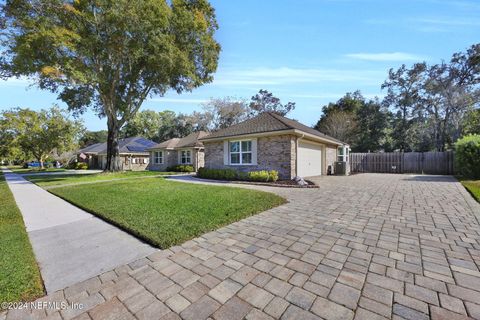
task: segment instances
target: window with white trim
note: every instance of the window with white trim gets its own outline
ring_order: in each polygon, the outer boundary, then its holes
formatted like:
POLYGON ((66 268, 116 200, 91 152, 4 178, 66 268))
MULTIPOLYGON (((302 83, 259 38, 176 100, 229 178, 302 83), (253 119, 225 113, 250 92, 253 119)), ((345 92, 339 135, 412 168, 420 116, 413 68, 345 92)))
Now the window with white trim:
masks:
POLYGON ((163 152, 161 151, 155 151, 154 154, 154 163, 157 164, 162 164, 163 162, 163 152))
POLYGON ((189 150, 182 150, 180 160, 181 164, 191 164, 191 151, 189 150))
POLYGON ((349 157, 349 147, 345 146, 339 146, 338 149, 338 157, 337 161, 343 162, 347 162, 349 157))
POLYGON ((243 140, 239 141, 229 141, 229 154, 230 164, 252 164, 252 140, 243 140))

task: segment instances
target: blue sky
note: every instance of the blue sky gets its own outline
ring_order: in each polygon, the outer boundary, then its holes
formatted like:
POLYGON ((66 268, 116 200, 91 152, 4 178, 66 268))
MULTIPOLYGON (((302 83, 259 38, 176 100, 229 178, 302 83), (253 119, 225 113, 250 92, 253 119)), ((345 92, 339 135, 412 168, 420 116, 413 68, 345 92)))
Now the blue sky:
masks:
MULTIPOLYGON (((163 97, 153 97, 144 103, 142 109, 165 110, 187 113, 201 109, 201 103, 212 97, 231 96, 249 98, 261 89, 266 89, 272 92, 284 102, 291 101, 296 102, 297 107, 289 116, 309 125, 313 125, 321 115, 321 107, 331 101, 335 101, 345 93, 360 89, 366 97, 382 96, 380 86, 385 79, 389 68, 424 60, 431 63, 449 59, 454 52, 461 51, 480 40, 480 0, 325 0, 246 0, 238 1, 212 0, 220 27, 216 37, 222 46, 218 69, 213 82, 186 94, 169 93, 163 97)), ((14 107, 47 108, 54 103, 63 104, 56 100, 56 95, 31 87, 24 80, 13 79, 8 81, 0 81, 0 111, 14 107)), ((106 120, 99 118, 91 112, 83 116, 86 127, 91 130, 106 129, 106 120)))

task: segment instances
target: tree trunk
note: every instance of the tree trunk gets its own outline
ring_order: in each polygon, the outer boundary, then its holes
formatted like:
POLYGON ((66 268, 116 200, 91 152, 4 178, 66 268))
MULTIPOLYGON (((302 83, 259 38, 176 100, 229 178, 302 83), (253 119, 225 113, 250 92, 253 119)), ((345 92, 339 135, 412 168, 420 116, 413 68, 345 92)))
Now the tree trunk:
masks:
POLYGON ((40 169, 44 169, 44 163, 43 158, 38 158, 40 159, 37 159, 40 164, 40 169))
POLYGON ((119 129, 118 120, 110 116, 107 121, 108 130, 107 147, 107 161, 106 166, 104 169, 105 172, 115 172, 122 171, 122 167, 120 163, 119 148, 119 129))

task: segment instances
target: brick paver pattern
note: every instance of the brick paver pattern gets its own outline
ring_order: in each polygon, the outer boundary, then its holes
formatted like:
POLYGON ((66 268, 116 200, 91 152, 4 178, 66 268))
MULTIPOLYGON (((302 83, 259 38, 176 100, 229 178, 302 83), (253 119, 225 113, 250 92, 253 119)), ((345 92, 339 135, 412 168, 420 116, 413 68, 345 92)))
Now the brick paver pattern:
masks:
POLYGON ((448 177, 369 174, 346 177, 318 177, 319 189, 290 189, 261 187, 288 198, 289 203, 224 227, 175 247, 157 252, 147 257, 72 286, 39 300, 83 304, 83 309, 68 308, 64 310, 47 309, 9 311, 7 319, 32 317, 54 319, 196 319, 430 319, 450 319, 480 318, 480 226, 475 214, 480 214, 480 207, 454 178, 448 177))

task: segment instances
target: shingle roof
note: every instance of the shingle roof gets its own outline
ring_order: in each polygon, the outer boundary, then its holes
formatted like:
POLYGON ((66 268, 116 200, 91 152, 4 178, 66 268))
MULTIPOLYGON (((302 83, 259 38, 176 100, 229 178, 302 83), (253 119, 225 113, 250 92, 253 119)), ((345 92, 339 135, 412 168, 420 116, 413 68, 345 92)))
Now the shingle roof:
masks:
POLYGON ((177 148, 196 147, 203 147, 203 143, 198 140, 208 135, 208 133, 203 131, 199 131, 191 134, 185 137, 181 138, 173 138, 160 143, 155 145, 148 149, 173 149, 177 148))
POLYGON ((103 151, 106 146, 106 143, 97 143, 92 145, 91 145, 79 150, 79 153, 97 153, 101 151, 103 151))
POLYGON ((284 117, 272 112, 264 112, 255 117, 229 127, 224 129, 221 129, 208 135, 204 140, 227 137, 239 136, 243 135, 281 131, 284 130, 290 130, 294 129, 332 141, 341 144, 345 144, 344 142, 329 136, 319 131, 300 123, 301 122, 284 117))
MULTIPOLYGON (((148 153, 147 149, 155 145, 155 142, 149 140, 142 137, 129 137, 131 138, 119 139, 119 153, 135 154, 142 153, 148 153)), ((106 154, 107 150, 107 143, 105 142, 103 143, 98 143, 79 150, 79 153, 87 153, 102 154, 106 154)))

